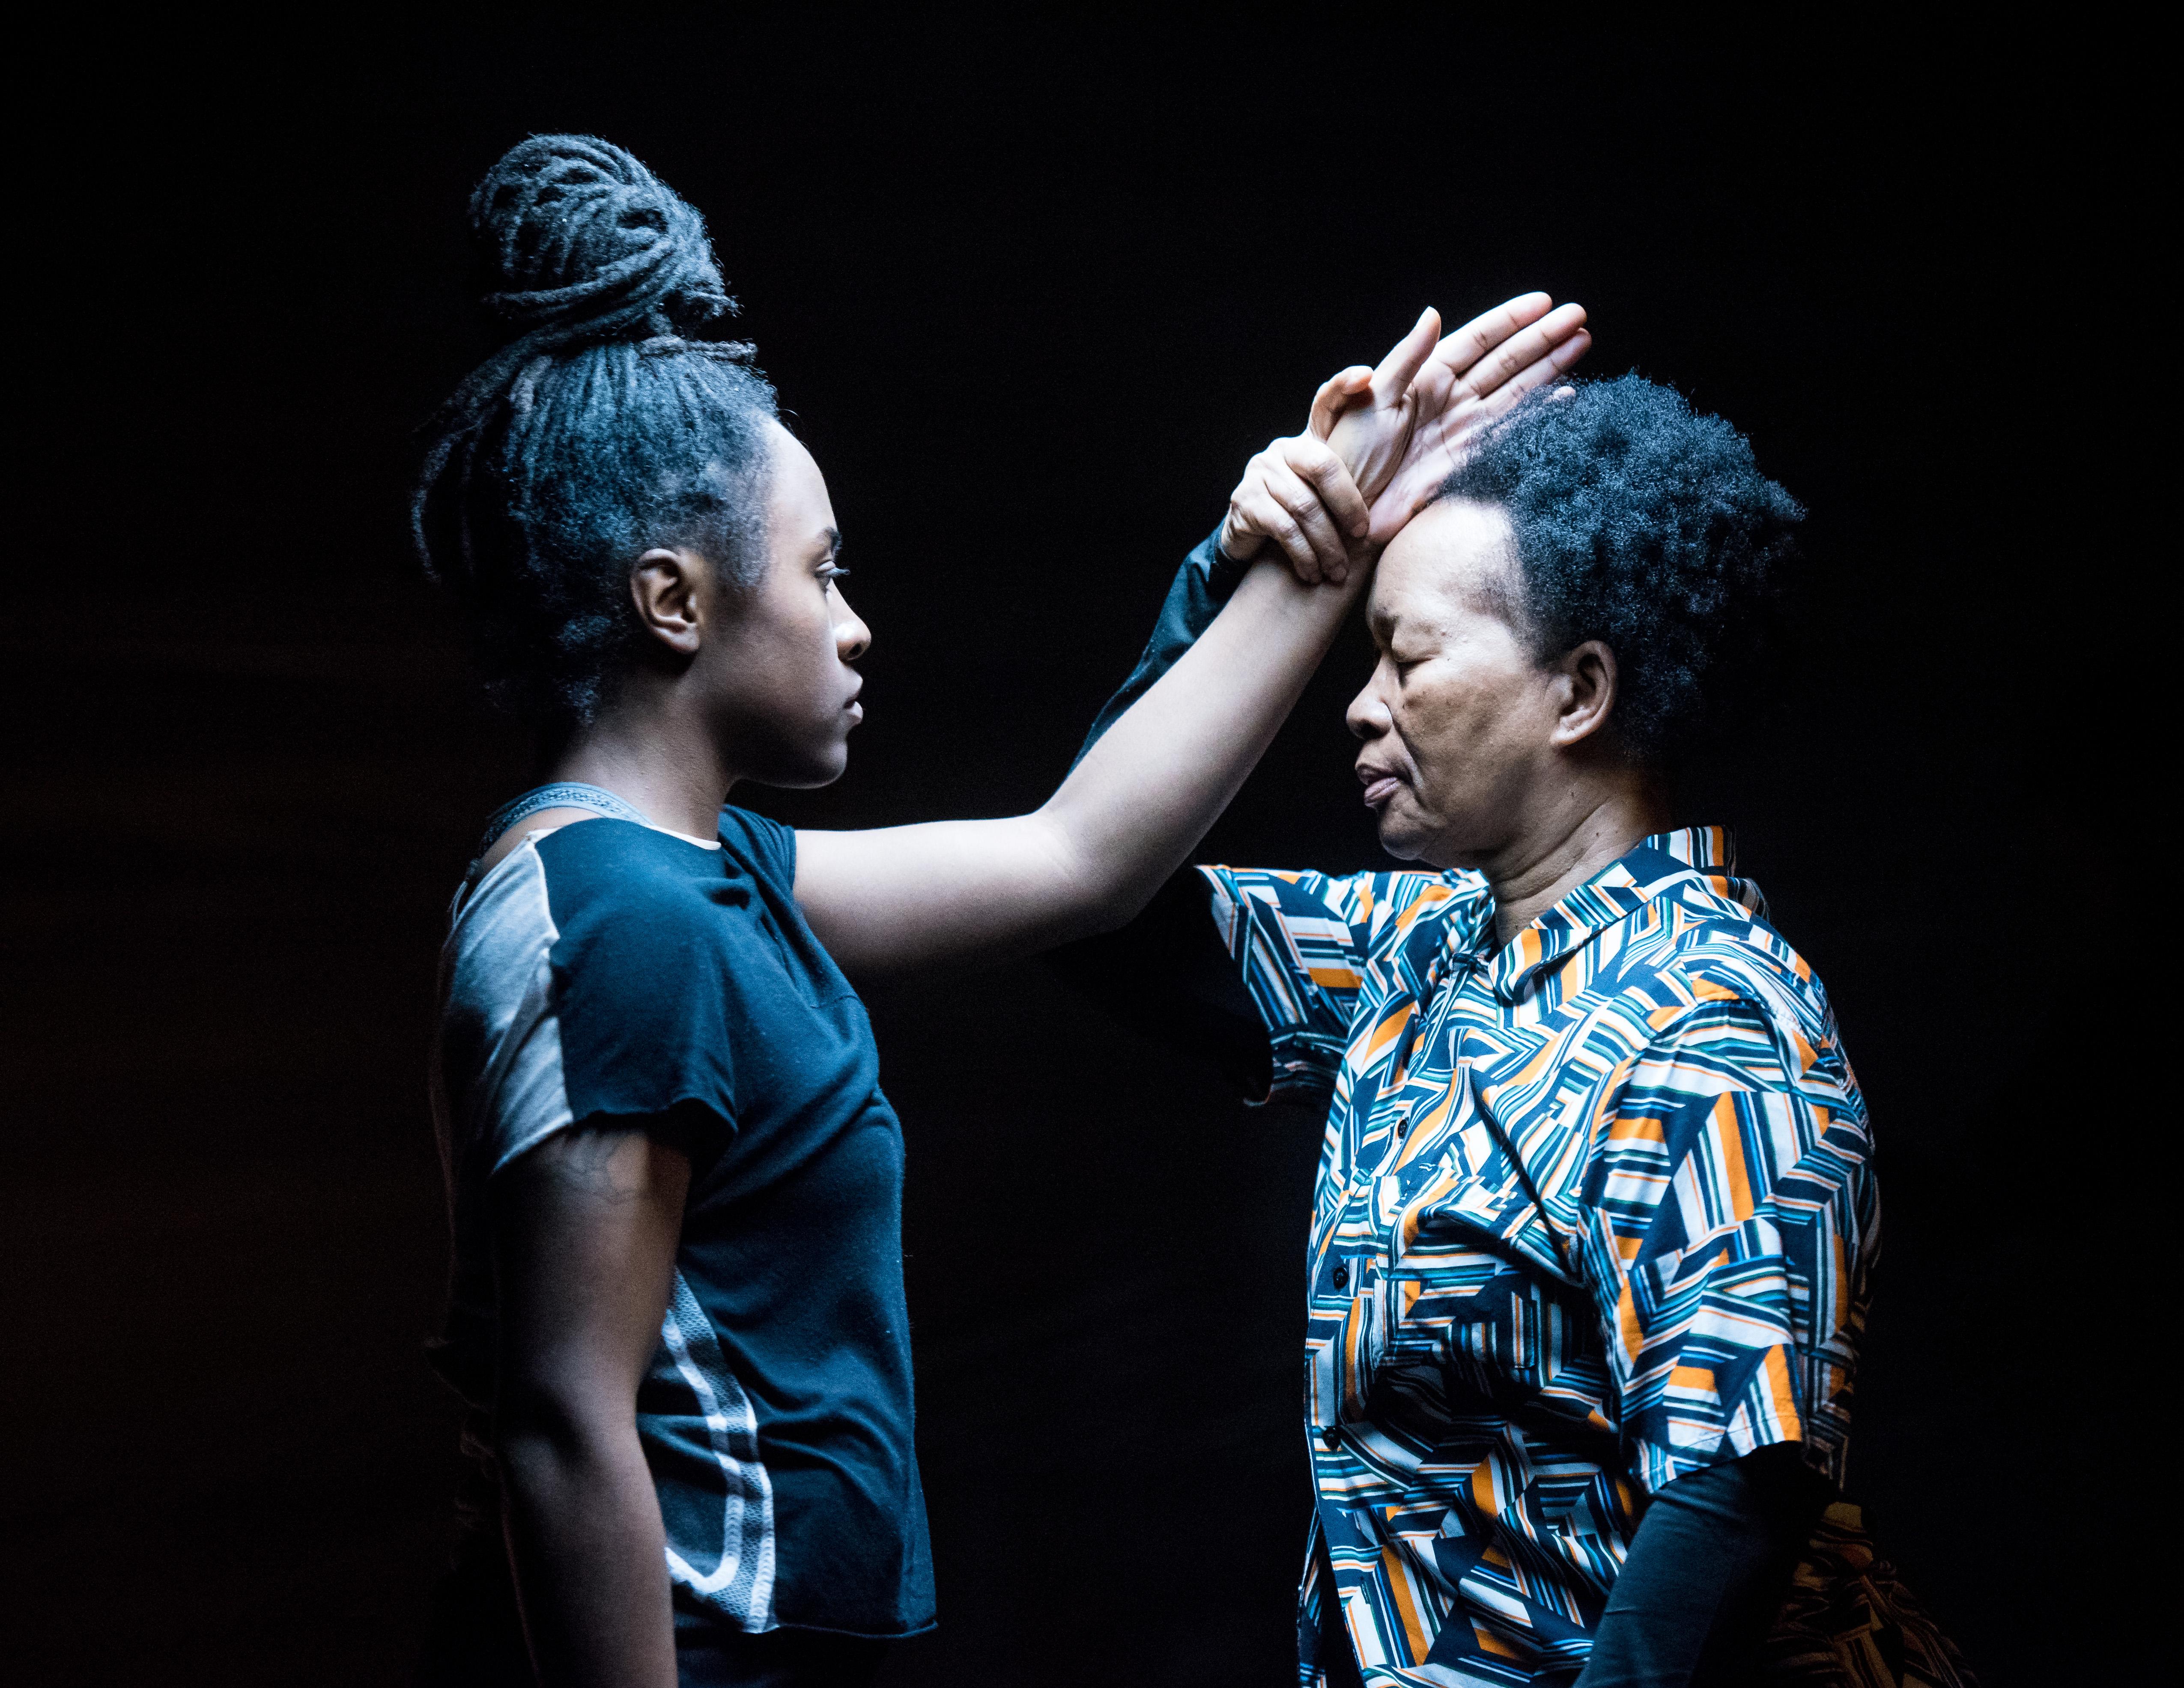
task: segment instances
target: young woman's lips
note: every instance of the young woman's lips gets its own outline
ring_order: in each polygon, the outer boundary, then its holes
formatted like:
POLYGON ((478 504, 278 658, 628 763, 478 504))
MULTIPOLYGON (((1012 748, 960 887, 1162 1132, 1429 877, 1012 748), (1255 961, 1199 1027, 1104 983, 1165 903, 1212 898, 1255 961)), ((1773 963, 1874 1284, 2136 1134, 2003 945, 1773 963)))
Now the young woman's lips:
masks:
POLYGON ((1390 798, 1399 788, 1400 782, 1394 776, 1382 775, 1367 783, 1362 794, 1362 800, 1369 807, 1376 807, 1390 798))

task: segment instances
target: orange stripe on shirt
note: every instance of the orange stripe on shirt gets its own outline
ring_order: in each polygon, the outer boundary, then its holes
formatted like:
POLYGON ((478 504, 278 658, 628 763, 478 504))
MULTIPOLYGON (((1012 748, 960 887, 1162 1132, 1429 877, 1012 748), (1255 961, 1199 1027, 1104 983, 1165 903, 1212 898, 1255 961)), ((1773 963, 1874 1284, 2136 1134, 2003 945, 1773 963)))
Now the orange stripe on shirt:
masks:
POLYGON ((1618 1117, 1610 1125, 1608 1139, 1612 1142, 1641 1139, 1660 1143, 1665 1140, 1664 1130, 1659 1119, 1649 1117, 1618 1117))
POLYGON ((1804 1440, 1803 1429, 1792 1388, 1784 1349, 1778 1345, 1767 1351, 1763 1364, 1775 1418, 1785 1431, 1783 1440, 1798 1442, 1804 1440))
POLYGON ((1729 1190, 1734 1218, 1740 1223, 1752 1217, 1756 1204, 1743 1147, 1741 1128, 1732 1095, 1727 1093, 1718 1098, 1711 1112, 1724 1181, 1729 1190))
POLYGON ((1424 1619, 1418 1607, 1412 1585, 1403 1565, 1399 1548, 1392 1545, 1383 1549, 1384 1579, 1401 1624, 1412 1664, 1424 1664, 1431 1644, 1431 1637, 1427 1634, 1424 1619))
POLYGON ((1508 1641, 1492 1630, 1474 1620, 1472 1624, 1475 1641, 1482 1652, 1513 1660, 1521 1660, 1524 1656, 1508 1641))
POLYGON ((1365 1044, 1364 1058, 1368 1061, 1402 1031, 1414 1011, 1415 1003, 1406 1002, 1402 1007, 1383 1018, 1368 1035, 1365 1044))

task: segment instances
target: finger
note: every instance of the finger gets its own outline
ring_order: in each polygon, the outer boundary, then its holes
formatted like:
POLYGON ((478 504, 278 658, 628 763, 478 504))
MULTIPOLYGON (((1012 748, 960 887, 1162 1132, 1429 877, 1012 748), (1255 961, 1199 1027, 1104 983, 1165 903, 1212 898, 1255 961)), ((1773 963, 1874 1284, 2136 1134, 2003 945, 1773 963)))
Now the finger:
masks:
POLYGON ((1438 340, 1440 320, 1437 311, 1430 307, 1424 310, 1411 331, 1394 347, 1372 374, 1372 393, 1376 404, 1391 404, 1407 392, 1418 370, 1433 353, 1438 340))
POLYGON ((1323 440, 1331 433, 1334 424, 1353 399, 1368 389, 1373 372, 1368 366, 1355 365, 1343 370, 1322 385, 1312 401, 1308 417, 1307 432, 1323 440))
POLYGON ((1244 563, 1257 554, 1263 543, 1262 535, 1243 526, 1233 497, 1231 508, 1224 521, 1217 542, 1219 549, 1232 560, 1244 563))
POLYGON ((1336 452, 1317 440, 1304 438, 1285 442, 1284 454, 1290 468, 1312 487, 1336 524, 1352 537, 1362 537, 1369 530, 1366 504, 1348 468, 1336 452))
POLYGON ((1552 362, 1555 354, 1581 334, 1587 347, 1591 337, 1585 329, 1585 313, 1580 305, 1564 305, 1506 341, 1481 358, 1462 378, 1462 386, 1475 397, 1485 397, 1525 370, 1552 362))
POLYGON ((1522 369, 1488 395, 1479 409, 1485 415, 1498 415, 1513 405, 1526 393, 1540 386, 1560 380, 1564 371, 1579 359, 1591 343, 1591 335, 1582 332, 1522 369))
POLYGON ((1346 539, 1314 486, 1301 476, 1284 461, 1278 465, 1271 465, 1265 482, 1273 498, 1285 510, 1305 534, 1322 576, 1339 580, 1346 571, 1347 552, 1346 539))
POLYGON ((1414 426, 1423 427, 1441 415, 1462 393, 1459 378, 1449 367, 1436 358, 1429 358, 1410 386, 1407 397, 1412 408, 1414 426))
POLYGON ((1285 555, 1294 572, 1307 584, 1317 584, 1320 577, 1319 565, 1309 540, 1295 518, 1271 493, 1265 475, 1255 475, 1246 487, 1240 487, 1232 501, 1232 511, 1245 528, 1270 538, 1285 555))
POLYGON ((1436 361, 1446 363, 1459 375, 1467 370, 1485 354, 1547 314, 1553 306, 1551 296, 1541 291, 1517 296, 1468 322, 1443 338, 1434 352, 1436 361))
POLYGON ((1384 548, 1434 496, 1446 475, 1440 472, 1426 472, 1421 465, 1407 465, 1376 499, 1372 507, 1370 535, 1373 544, 1384 548))

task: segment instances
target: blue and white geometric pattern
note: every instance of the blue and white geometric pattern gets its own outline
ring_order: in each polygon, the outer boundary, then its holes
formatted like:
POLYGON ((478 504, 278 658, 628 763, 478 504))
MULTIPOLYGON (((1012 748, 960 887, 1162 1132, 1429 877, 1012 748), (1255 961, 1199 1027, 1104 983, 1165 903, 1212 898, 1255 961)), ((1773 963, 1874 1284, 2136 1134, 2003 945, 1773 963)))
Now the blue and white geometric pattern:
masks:
MULTIPOLYGON (((1880 1228, 1865 1112, 1824 991, 1804 961, 1769 927, 1757 889, 1733 877, 1727 834, 1708 827, 1652 837, 1497 949, 1489 887, 1468 872, 1327 875, 1204 867, 1222 936, 1272 1036, 1276 1093, 1329 1098, 1310 1238, 1304 1396, 1318 1505, 1301 1602, 1301 1680, 1315 1683, 1326 1626, 1343 1621, 1368 1685, 1522 1685, 1576 1674, 1650 1494, 1681 1475, 1774 1443, 1798 1442, 1814 1468, 1841 1484, 1853 1377, 1880 1228)), ((1886 1613, 1925 1680, 1962 1681, 1947 1645, 1908 1602, 1886 1613)))

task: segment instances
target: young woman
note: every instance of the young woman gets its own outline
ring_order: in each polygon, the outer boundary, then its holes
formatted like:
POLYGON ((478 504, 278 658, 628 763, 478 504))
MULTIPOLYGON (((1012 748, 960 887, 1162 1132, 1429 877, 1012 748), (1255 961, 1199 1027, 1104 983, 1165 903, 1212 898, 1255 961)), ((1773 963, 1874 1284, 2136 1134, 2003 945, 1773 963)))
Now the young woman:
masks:
POLYGON ((1528 295, 1439 343, 1431 312, 1378 370, 1346 370, 1315 399, 1311 430, 1255 458, 1223 527, 1233 554, 1272 541, 1287 564, 1251 568, 1196 642, 1130 705, 1041 810, 1005 820, 799 835, 722 802, 738 782, 811 787, 843 772, 869 633, 839 593, 838 534, 818 466, 781 423, 747 347, 710 338, 731 309, 697 215, 625 153, 593 139, 549 136, 513 148, 479 186, 471 214, 510 343, 466 380, 435 423, 415 504, 422 554, 466 615, 488 686, 538 727, 543 783, 496 815, 455 904, 443 961, 434 1099, 449 1181, 456 1257, 440 1368, 472 1407, 473 1517, 427 1652, 426 1680, 647 1685, 859 1681, 871 1675, 885 1641, 933 1622, 933 1582, 912 1446, 911 1373, 900 1264, 900 1128, 879 1088, 870 1025, 843 972, 1032 950, 1123 923, 1181 861, 1261 754, 1361 587, 1365 554, 1429 495, 1465 427, 1572 363, 1585 347, 1582 312, 1528 295))

